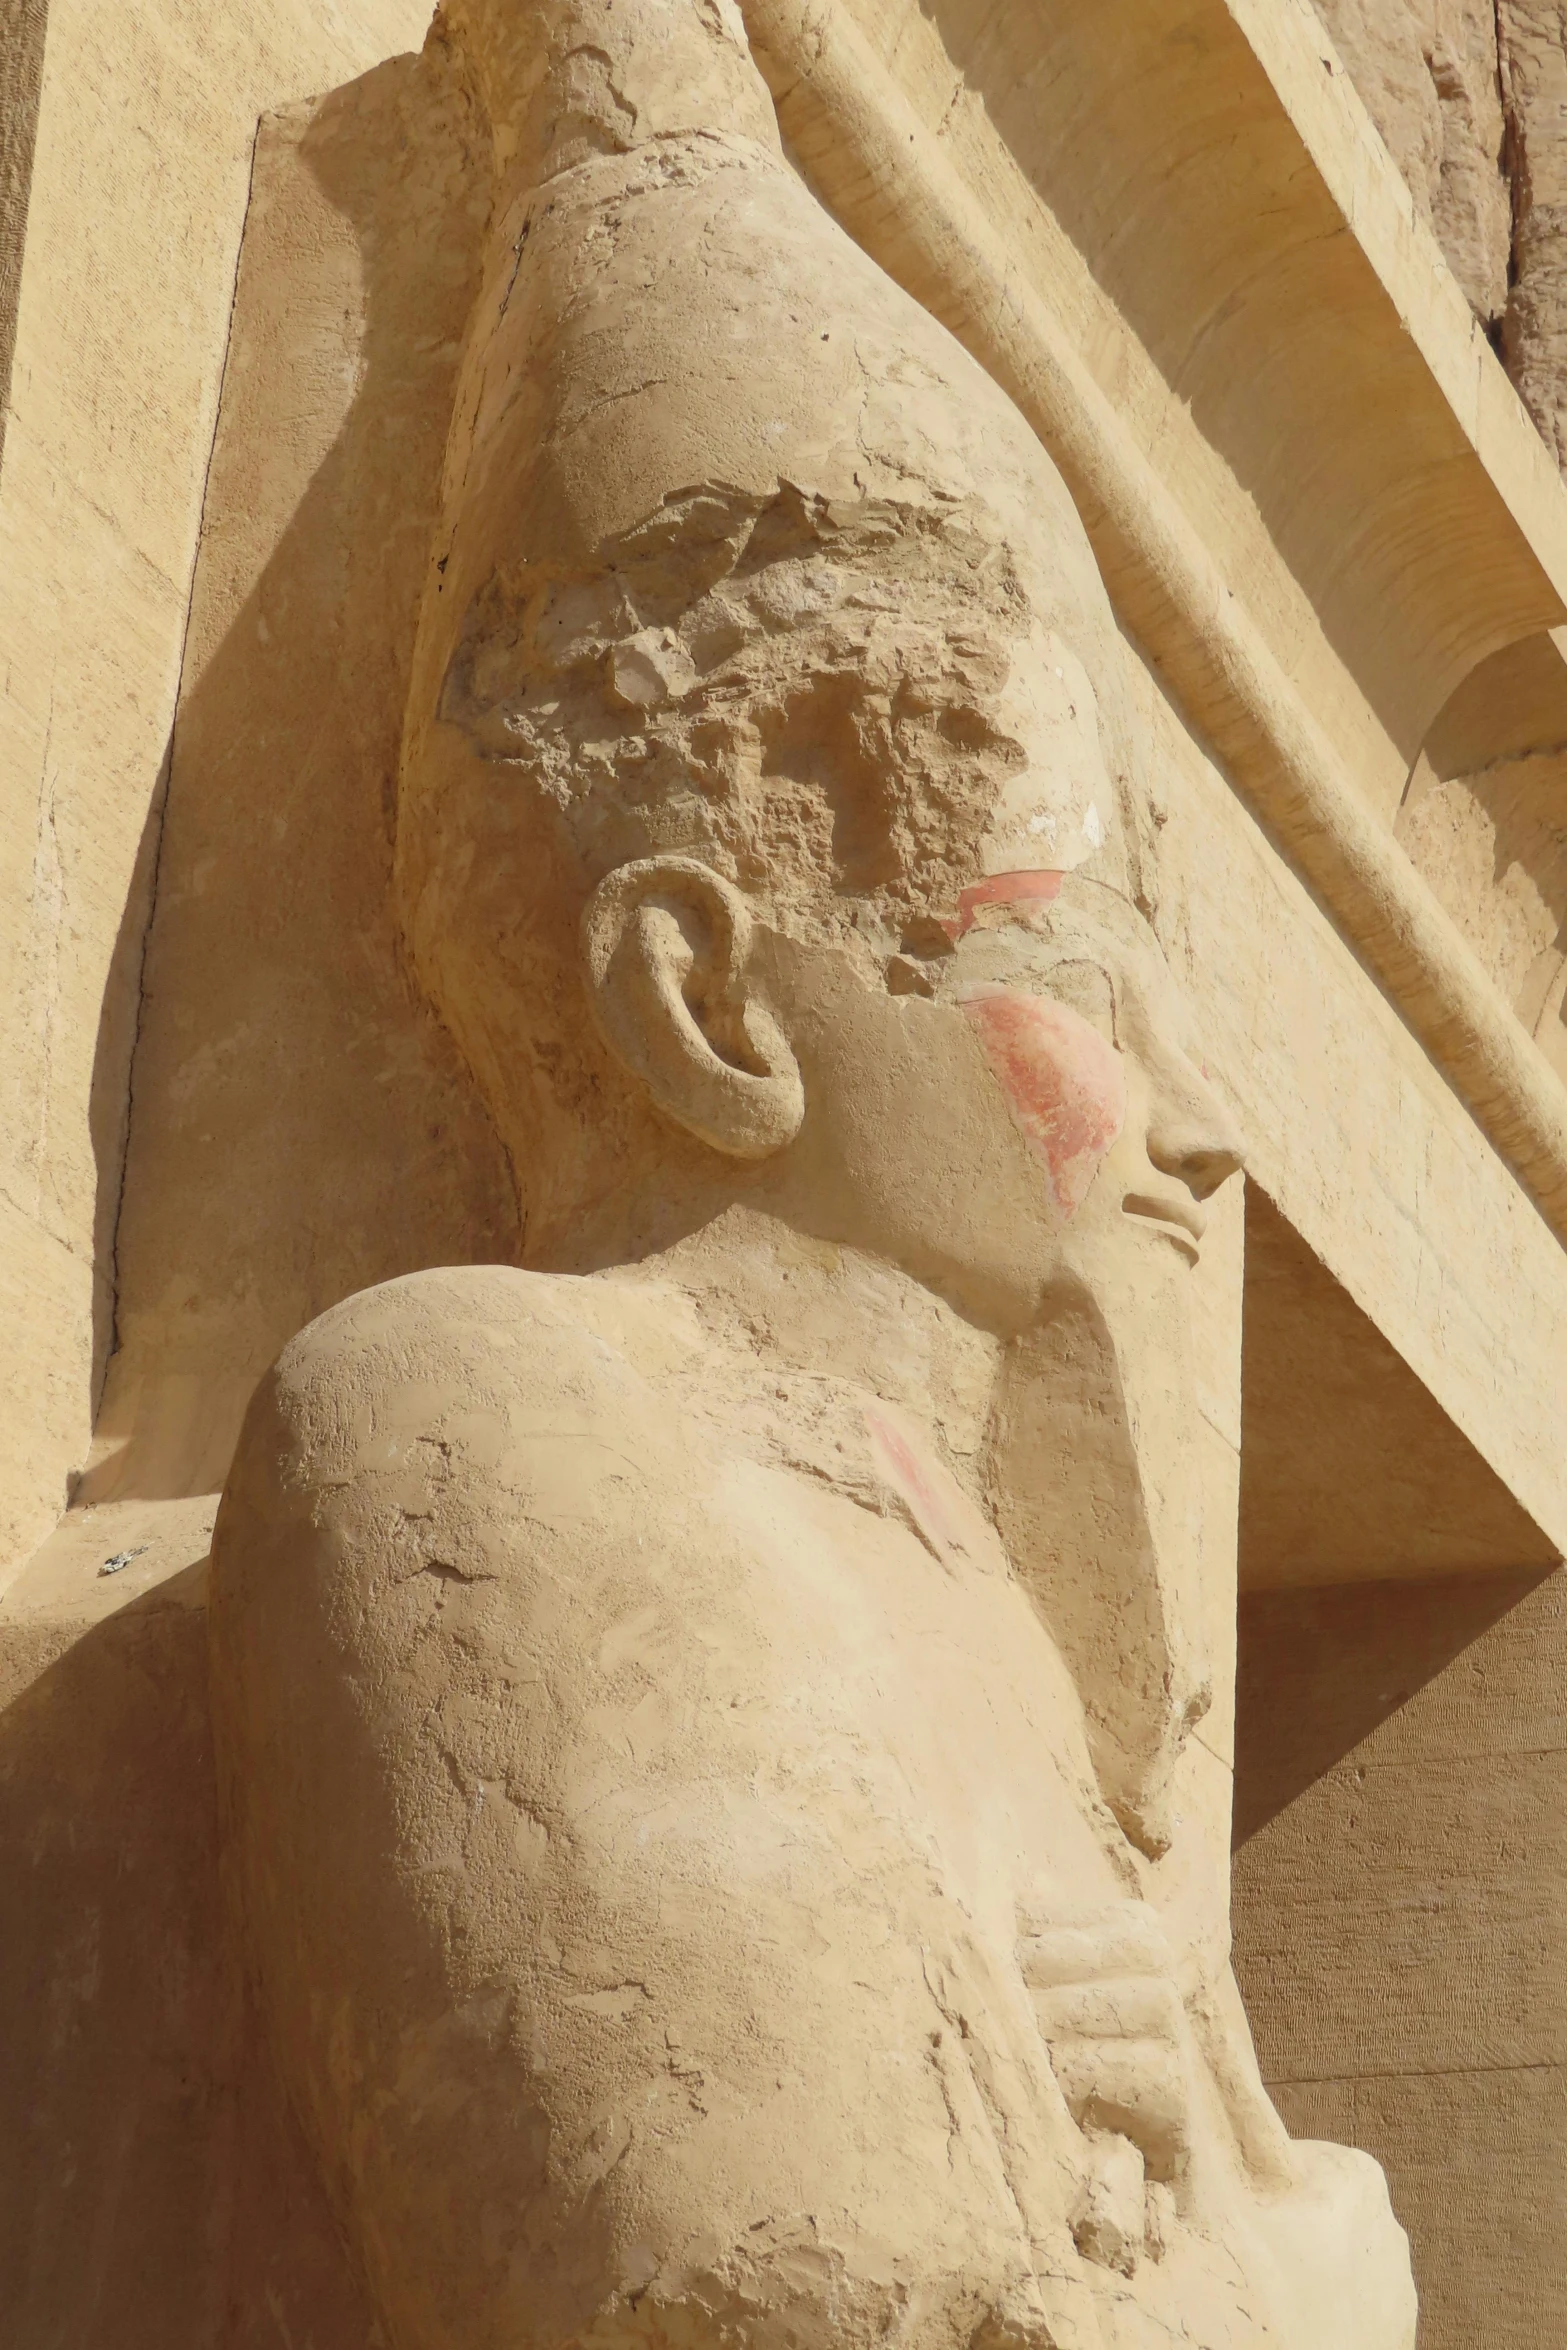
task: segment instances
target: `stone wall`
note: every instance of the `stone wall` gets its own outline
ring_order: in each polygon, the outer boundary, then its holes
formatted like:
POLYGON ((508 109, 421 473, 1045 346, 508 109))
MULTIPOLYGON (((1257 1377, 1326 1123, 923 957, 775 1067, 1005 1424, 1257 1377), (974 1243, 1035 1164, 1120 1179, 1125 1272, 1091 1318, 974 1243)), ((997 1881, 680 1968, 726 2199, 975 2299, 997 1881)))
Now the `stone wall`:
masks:
POLYGON ((178 707, 117 1244, 118 1336, 84 1500, 215 1490, 253 1385, 292 1333, 346 1294, 422 1264, 515 1260, 520 1246, 510 1171, 447 1034, 412 999, 401 973, 390 883, 396 766, 413 631, 489 180, 438 44, 421 57, 391 60, 321 101, 269 115, 259 133, 178 707))
MULTIPOLYGON (((371 2350, 376 2341, 318 2183, 251 2030, 225 1943, 208 1717, 205 1616, 195 1566, 93 1626, 39 1623, 7 1642, 0 1658, 0 1870, 27 1898, 8 1907, 0 1951, 0 2108, 0 2297, 7 2341, 21 2350, 271 2350, 288 2343, 326 2350, 371 2350)), ((199 1526, 184 1549, 187 1560, 204 1546, 199 1526)))
POLYGON ((1520 395, 1559 462, 1567 460, 1567 9, 1562 0, 1316 0, 1318 13, 1480 321, 1492 336, 1520 395))
POLYGON ((0 345, 11 309, 10 391, 0 481, 0 641, 6 649, 0 715, 0 1056, 0 1297, 8 1339, 0 1400, 0 1576, 49 1529, 86 1457, 97 1394, 113 1335, 113 1250, 144 932, 197 537, 258 114, 344 80, 423 37, 429 0, 265 0, 221 11, 182 0, 126 0, 108 11, 83 0, 53 0, 48 9, 8 6, 1 92, 0 345))
POLYGON ((1500 62, 1507 121, 1506 157, 1512 196, 1513 236, 1510 290, 1504 333, 1504 352, 1519 393, 1560 461, 1567 459, 1567 12, 1558 0, 1499 0, 1500 62))
POLYGON ((1254 1593, 1242 1600, 1237 1752, 1234 1911, 1236 1964, 1271 2092, 1293 2132, 1359 2143, 1383 2162, 1414 2252, 1423 2350, 1538 2350, 1567 2336, 1567 2207, 1561 2149, 1567 2126, 1567 2015, 1559 1956, 1567 1923, 1567 1741, 1567 1575, 1535 1573, 1254 1593))
POLYGON ((1503 162, 1504 128, 1494 0, 1316 0, 1320 14, 1359 92, 1481 322, 1498 333, 1507 307, 1512 224, 1509 189, 1503 162))

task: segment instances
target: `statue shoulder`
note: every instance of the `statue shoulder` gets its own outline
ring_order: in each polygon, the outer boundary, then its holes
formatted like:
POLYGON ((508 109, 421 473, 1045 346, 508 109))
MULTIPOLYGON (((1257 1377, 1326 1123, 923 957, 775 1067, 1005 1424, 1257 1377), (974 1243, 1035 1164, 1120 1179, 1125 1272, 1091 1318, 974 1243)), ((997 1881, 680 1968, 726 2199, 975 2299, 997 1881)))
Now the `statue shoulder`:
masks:
POLYGON ((657 1392, 657 1374, 667 1360, 697 1343, 684 1297, 651 1285, 480 1266, 421 1271, 361 1292, 316 1318, 286 1346, 251 1403, 230 1483, 234 1496, 292 1498, 317 1517, 350 1489, 410 1518, 435 1494, 462 1488, 470 1508, 500 1507, 552 1482, 570 1485, 586 1508, 601 1482, 594 1464, 617 1462, 646 1487, 680 1451, 679 1413, 657 1392))
POLYGON ((528 1336, 549 1333, 558 1337, 576 1328, 586 1337, 596 1325, 589 1294, 604 1284, 580 1277, 534 1273, 499 1264, 432 1268, 404 1275, 351 1295, 304 1327, 281 1352, 276 1370, 285 1381, 315 1380, 329 1373, 362 1382, 379 1374, 397 1376, 397 1367, 413 1359, 482 1359, 517 1354, 519 1369, 529 1362, 528 1336))

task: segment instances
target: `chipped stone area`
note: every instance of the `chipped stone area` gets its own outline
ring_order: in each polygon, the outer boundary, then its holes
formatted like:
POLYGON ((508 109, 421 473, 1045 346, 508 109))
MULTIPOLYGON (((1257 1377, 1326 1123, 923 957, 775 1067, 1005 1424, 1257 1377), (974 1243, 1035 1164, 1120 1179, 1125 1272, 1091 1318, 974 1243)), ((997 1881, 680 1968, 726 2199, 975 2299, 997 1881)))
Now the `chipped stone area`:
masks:
POLYGON ((1495 0, 1314 0, 1357 89, 1482 325, 1497 332, 1508 306, 1513 225, 1507 170, 1495 0))
POLYGON ((1503 346, 1509 371, 1527 407, 1559 463, 1567 462, 1567 10, 1560 0, 1497 0, 1501 77, 1508 126, 1505 153, 1512 193, 1512 251, 1503 346))
POLYGON ((1558 464, 1567 462, 1567 13, 1562 0, 1315 0, 1315 6, 1422 214, 1558 464))
POLYGON ((1004 783, 1027 805, 1015 856, 1079 857, 1104 843, 1106 817, 1094 800, 1100 751, 1093 691, 1079 664, 1039 658, 1043 684, 1021 695, 1015 673, 1033 669, 1028 589, 993 512, 978 500, 911 483, 904 497, 834 498, 787 484, 768 497, 712 485, 668 495, 652 519, 600 549, 591 567, 536 566, 500 574, 479 598, 448 676, 441 714, 560 809, 588 869, 672 848, 695 851, 781 909, 809 903, 818 877, 878 915, 895 940, 916 914, 955 905, 970 873, 963 836, 985 831, 1004 783))

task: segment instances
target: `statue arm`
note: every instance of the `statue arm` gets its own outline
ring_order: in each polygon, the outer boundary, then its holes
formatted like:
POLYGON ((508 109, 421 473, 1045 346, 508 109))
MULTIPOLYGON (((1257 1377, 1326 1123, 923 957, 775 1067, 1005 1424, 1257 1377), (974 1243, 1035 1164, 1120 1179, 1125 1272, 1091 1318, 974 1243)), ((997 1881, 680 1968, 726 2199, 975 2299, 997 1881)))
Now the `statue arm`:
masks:
POLYGON ((959 2348, 990 2330, 1042 2350, 1094 2350, 1098 2320, 1070 2227, 1081 2150, 1010 1953, 991 1954, 932 1876, 927 1828, 892 1761, 821 1719, 822 1638, 776 1602, 794 1531, 749 1488, 738 1513, 725 1464, 550 1285, 486 1276, 424 1276, 297 1340, 253 1408, 223 1507, 214 1560, 214 1704, 250 1952, 282 2067, 348 2225, 391 2291, 405 2292, 411 2242, 428 2295, 422 2339, 447 2347, 738 2324, 754 2342, 871 2340, 918 2308, 922 2339, 959 2348), (465 2259, 476 2207, 499 2251, 490 2271, 465 2259))

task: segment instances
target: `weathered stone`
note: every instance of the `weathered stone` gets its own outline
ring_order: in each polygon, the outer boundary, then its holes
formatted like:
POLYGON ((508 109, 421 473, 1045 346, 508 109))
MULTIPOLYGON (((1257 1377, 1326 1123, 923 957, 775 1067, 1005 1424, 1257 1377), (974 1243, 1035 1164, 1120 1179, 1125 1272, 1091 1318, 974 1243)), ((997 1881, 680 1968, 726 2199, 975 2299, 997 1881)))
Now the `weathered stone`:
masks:
POLYGON ((1539 429, 1560 462, 1567 461, 1567 13, 1558 0, 1496 0, 1502 79, 1507 118, 1507 152, 1512 191, 1513 247, 1504 344, 1510 373, 1539 429))
POLYGON ((1567 1541, 1567 1163, 1560 830, 1567 490, 1495 358, 1520 160, 1544 190, 1553 143, 1550 20, 1439 3, 1313 13, 1304 0, 992 0, 451 0, 418 56, 375 62, 422 14, 218 10, 197 95, 175 71, 182 20, 147 0, 86 67, 74 0, 52 0, 0 73, 0 321, 16 289, 18 385, 0 504, 25 487, 47 560, 6 691, 45 710, 51 795, 5 800, 51 955, 13 988, 13 1385, 0 1460, 0 1823, 11 1859, 0 1971, 0 2302, 27 2341, 402 2350, 705 2337, 1052 2350, 1404 2350, 1412 2322, 1401 2222, 1411 2225, 1428 2350, 1548 2336, 1565 2289, 1550 2198, 1557 1853, 1529 1607, 1499 1647, 1489 1617, 1567 1541), (83 94, 168 174, 94 237, 121 274, 74 296, 71 126, 83 94), (1365 2153, 1290 2141, 1262 2082, 1228 1960, 1237 1575, 1290 1631, 1243 1660, 1242 1817, 1240 1949, 1280 2108, 1365 2153), (1448 1712, 1343 1655, 1368 1576, 1399 1576, 1448 1712), (122 739, 171 708, 165 796, 126 879, 122 739), (211 451, 237 162, 264 102, 211 451), (144 228, 187 295, 140 322, 144 228), (1484 2001, 1488 1934, 1527 1996, 1484 2001))
POLYGON ((1361 96, 1481 323, 1496 331, 1508 309, 1513 230, 1509 180, 1505 165, 1502 89, 1498 63, 1496 0, 1314 0, 1361 96))

